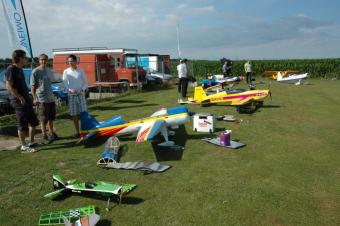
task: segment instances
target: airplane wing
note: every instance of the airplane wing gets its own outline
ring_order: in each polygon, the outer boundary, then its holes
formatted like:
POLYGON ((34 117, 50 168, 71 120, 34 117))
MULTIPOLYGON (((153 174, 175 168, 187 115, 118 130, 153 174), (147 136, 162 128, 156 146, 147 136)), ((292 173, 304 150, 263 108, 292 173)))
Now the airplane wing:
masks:
POLYGON ((144 141, 148 141, 150 140, 159 133, 162 129, 166 128, 166 124, 165 120, 154 120, 156 121, 151 121, 153 122, 143 124, 139 130, 138 135, 137 133, 136 143, 140 143, 144 141))

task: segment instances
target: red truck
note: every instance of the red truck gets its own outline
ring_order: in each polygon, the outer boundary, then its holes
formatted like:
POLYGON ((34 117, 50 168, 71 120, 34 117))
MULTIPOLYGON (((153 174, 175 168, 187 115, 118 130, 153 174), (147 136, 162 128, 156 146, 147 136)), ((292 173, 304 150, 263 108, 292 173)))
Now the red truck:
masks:
POLYGON ((141 86, 146 84, 146 72, 141 66, 137 67, 138 57, 137 50, 121 48, 117 49, 99 48, 92 48, 73 48, 53 49, 53 68, 55 72, 62 73, 68 67, 67 60, 68 55, 73 54, 77 56, 78 60, 78 66, 83 69, 86 75, 90 91, 91 90, 96 89, 99 83, 108 82, 108 84, 116 82, 126 82, 131 86, 138 86, 138 82, 141 86))

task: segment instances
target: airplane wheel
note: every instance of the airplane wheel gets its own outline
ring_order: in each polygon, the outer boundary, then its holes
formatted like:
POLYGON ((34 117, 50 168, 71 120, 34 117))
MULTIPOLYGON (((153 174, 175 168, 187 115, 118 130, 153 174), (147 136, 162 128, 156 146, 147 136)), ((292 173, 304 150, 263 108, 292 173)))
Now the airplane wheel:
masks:
POLYGON ((254 102, 253 102, 237 107, 237 109, 236 109, 238 113, 243 114, 243 113, 247 114, 251 114, 255 112, 258 108, 258 103, 254 102))
POLYGON ((259 108, 263 106, 263 101, 260 101, 256 102, 256 108, 259 108))

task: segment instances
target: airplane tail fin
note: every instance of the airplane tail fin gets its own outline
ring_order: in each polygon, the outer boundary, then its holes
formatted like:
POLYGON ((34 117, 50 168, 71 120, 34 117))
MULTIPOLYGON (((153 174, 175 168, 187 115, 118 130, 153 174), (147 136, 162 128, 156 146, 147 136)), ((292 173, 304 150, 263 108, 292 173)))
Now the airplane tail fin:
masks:
POLYGON ((194 100, 197 101, 204 101, 202 100, 206 99, 207 96, 203 89, 203 87, 199 86, 197 87, 195 87, 194 94, 194 100))
POLYGON ((99 124, 98 121, 87 112, 86 113, 85 111, 80 113, 81 123, 81 130, 90 130, 97 126, 99 124))
POLYGON ((66 183, 65 183, 59 175, 53 175, 53 184, 54 190, 56 190, 60 189, 65 188, 66 183))
POLYGON ((54 191, 49 193, 43 196, 47 198, 53 199, 57 197, 61 194, 63 193, 66 188, 66 184, 62 179, 61 177, 57 175, 53 175, 53 185, 54 191))
POLYGON ((278 72, 277 73, 277 80, 282 80, 282 76, 280 71, 278 72))

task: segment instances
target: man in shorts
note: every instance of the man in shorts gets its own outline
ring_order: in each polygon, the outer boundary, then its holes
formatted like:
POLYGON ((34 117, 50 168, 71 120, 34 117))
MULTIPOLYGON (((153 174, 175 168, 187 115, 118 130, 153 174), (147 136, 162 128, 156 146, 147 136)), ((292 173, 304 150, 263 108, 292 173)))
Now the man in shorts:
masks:
POLYGON ((58 138, 57 134, 54 131, 53 121, 55 120, 56 111, 55 98, 51 89, 51 83, 53 80, 53 74, 51 70, 47 68, 48 56, 45 54, 41 54, 39 57, 39 66, 32 71, 31 79, 30 81, 31 87, 31 91, 33 98, 33 104, 37 106, 37 110, 39 118, 41 129, 43 136, 43 144, 48 144, 58 138), (46 124, 50 134, 48 137, 46 130, 46 124))
POLYGON ((80 136, 80 112, 87 111, 87 106, 85 96, 85 92, 88 86, 84 71, 77 67, 77 57, 72 54, 67 57, 67 62, 70 67, 64 70, 63 75, 63 80, 65 89, 68 93, 68 99, 70 115, 73 117, 74 124, 76 132, 74 137, 79 138, 80 136))
POLYGON ((37 151, 32 147, 37 144, 34 141, 35 128, 39 123, 33 109, 32 101, 29 97, 28 88, 25 79, 24 73, 22 69, 27 62, 26 53, 22 50, 15 50, 12 54, 12 60, 13 64, 8 67, 5 74, 6 78, 6 87, 10 95, 10 102, 15 112, 17 121, 18 135, 19 139, 21 143, 21 153, 30 153, 37 151), (30 142, 29 144, 26 144, 25 137, 27 132, 29 132, 30 142))

